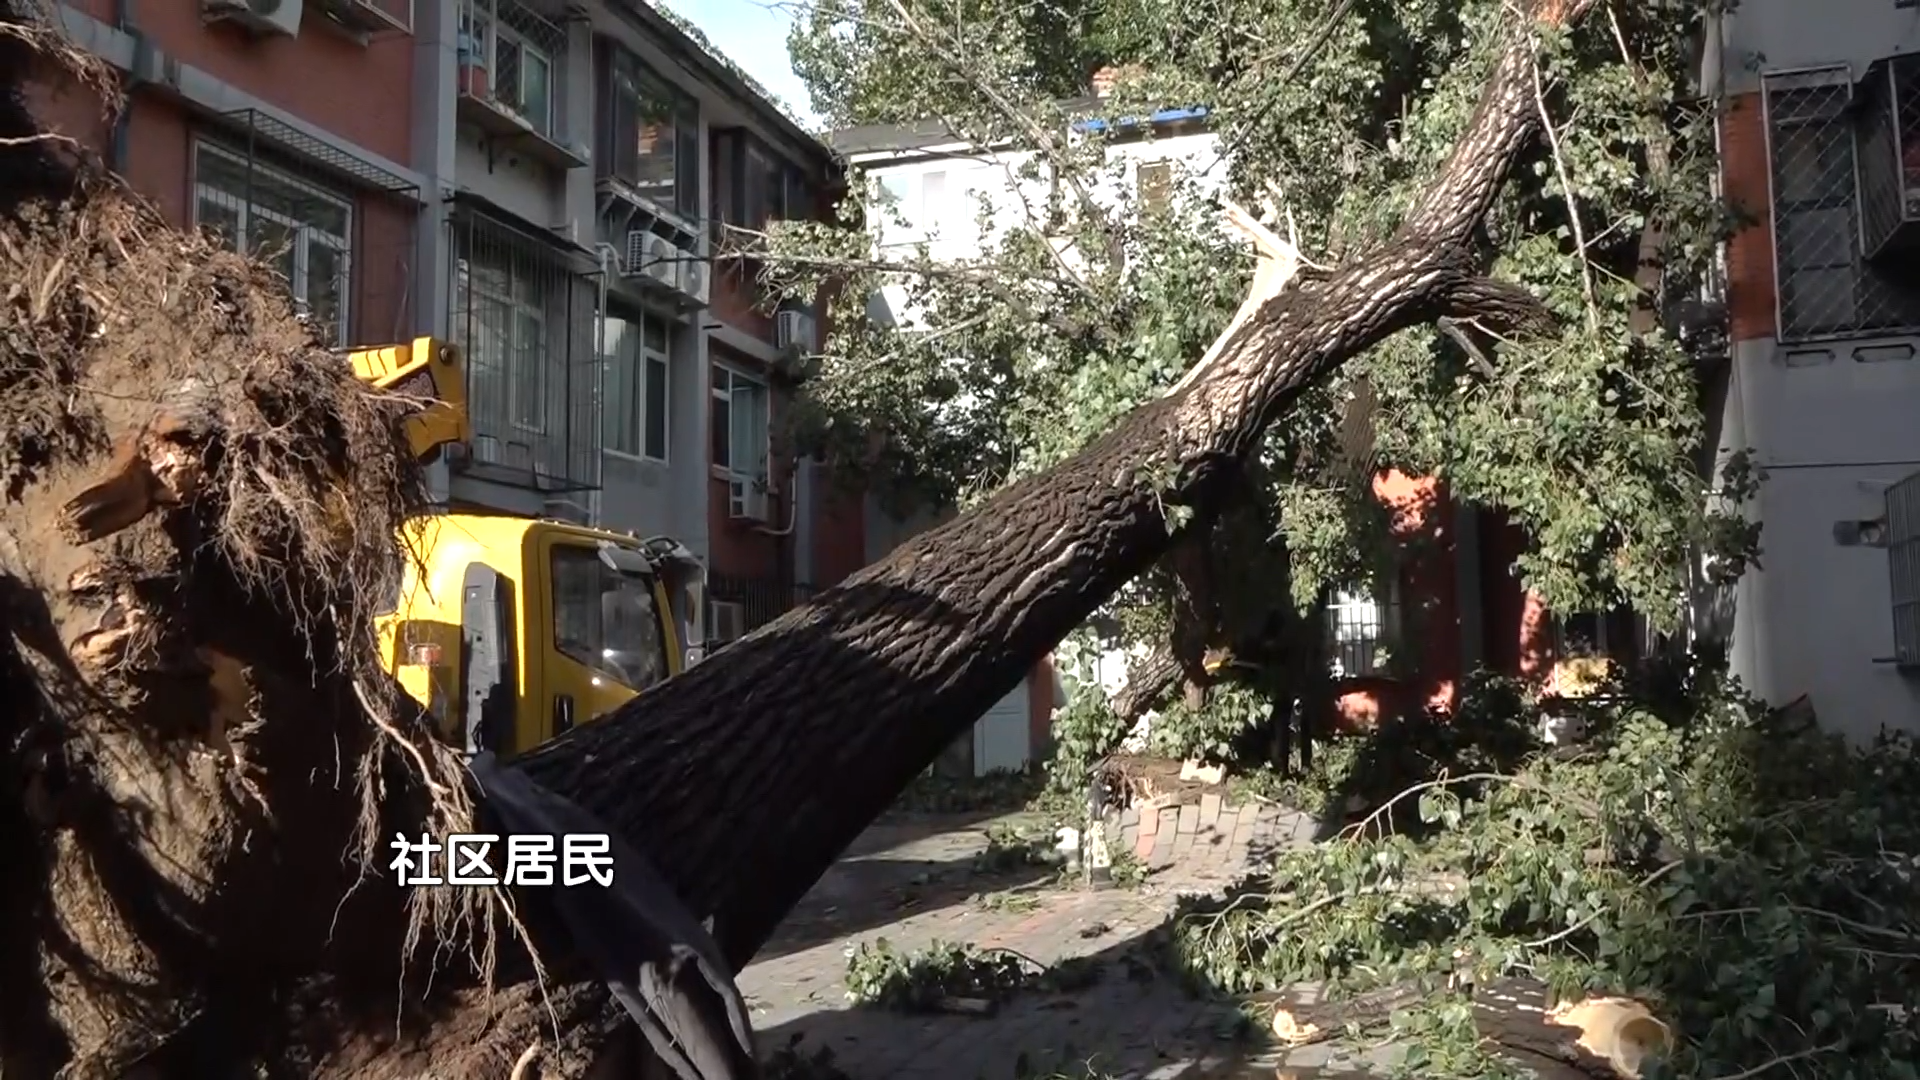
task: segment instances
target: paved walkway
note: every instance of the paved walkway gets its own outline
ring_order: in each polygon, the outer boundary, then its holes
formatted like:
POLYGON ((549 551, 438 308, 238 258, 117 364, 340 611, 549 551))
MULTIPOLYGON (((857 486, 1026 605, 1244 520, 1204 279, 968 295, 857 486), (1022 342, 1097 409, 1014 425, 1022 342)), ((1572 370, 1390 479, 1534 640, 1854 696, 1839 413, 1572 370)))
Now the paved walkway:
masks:
POLYGON ((811 892, 756 963, 739 977, 764 1048, 772 1051, 801 1033, 800 1051, 831 1047, 836 1064, 855 1080, 1005 1080, 1054 1074, 1160 1080, 1238 1075, 1230 1032, 1239 1017, 1230 1007, 1196 1001, 1132 956, 1141 935, 1164 922, 1179 893, 1214 892, 1253 868, 1272 850, 1312 842, 1314 824, 1302 815, 1256 804, 1235 808, 1213 803, 1122 819, 1114 847, 1129 845, 1154 872, 1139 889, 1044 889, 1028 911, 991 910, 970 896, 1045 881, 1047 869, 986 878, 975 871, 972 858, 986 847, 986 822, 965 823, 949 818, 897 819, 875 827, 811 892), (940 940, 1013 949, 1043 964, 1083 955, 1107 960, 1101 980, 1083 991, 1019 994, 993 1017, 918 1016, 849 1007, 844 996, 845 951, 850 943, 882 937, 909 950, 940 940))

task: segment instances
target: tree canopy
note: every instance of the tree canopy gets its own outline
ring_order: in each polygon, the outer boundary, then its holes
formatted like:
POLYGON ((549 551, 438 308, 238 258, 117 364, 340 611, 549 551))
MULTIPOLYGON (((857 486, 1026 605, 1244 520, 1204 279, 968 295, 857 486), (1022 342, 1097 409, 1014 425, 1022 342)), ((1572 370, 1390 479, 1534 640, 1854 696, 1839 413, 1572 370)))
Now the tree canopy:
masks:
MULTIPOLYGON (((829 126, 931 122, 1035 197, 1013 213, 981 201, 975 244, 874 244, 894 211, 857 167, 839 222, 771 228, 765 272, 786 295, 811 296, 830 276, 831 333, 791 434, 900 504, 961 502, 1062 459, 1134 406, 1167 390, 1195 362, 1241 300, 1249 260, 1219 226, 1219 193, 1252 204, 1269 178, 1309 260, 1328 266, 1357 257, 1389 235, 1470 118, 1504 8, 1494 0, 1289 0, 1171 5, 1147 0, 1007 4, 994 0, 810 0, 790 38, 795 65, 829 126), (1110 130, 1069 135, 1075 117, 1204 106, 1219 158, 1172 170, 1172 197, 1151 206, 1133 191, 1110 130), (1087 100, 1091 73, 1112 64, 1121 76, 1104 105, 1087 100), (871 297, 881 286, 914 319, 874 319, 871 297)), ((1480 327, 1446 324, 1401 332, 1310 392, 1269 437, 1252 500, 1273 536, 1242 529, 1235 546, 1283 545, 1288 574, 1264 573, 1260 558, 1233 559, 1258 579, 1221 592, 1307 606, 1328 587, 1358 583, 1384 565, 1384 516, 1366 483, 1375 467, 1443 478, 1454 498, 1505 512, 1528 537, 1518 568, 1526 584, 1562 612, 1629 605, 1669 628, 1680 615, 1690 561, 1706 550, 1735 572, 1756 549, 1756 531, 1732 513, 1703 512, 1713 492, 1696 360, 1657 315, 1700 291, 1732 216, 1713 194, 1715 104, 1695 87, 1696 43, 1711 0, 1615 5, 1544 45, 1538 104, 1550 133, 1525 159, 1483 229, 1497 276, 1524 283, 1562 320, 1557 338, 1521 345, 1480 327)), ((1157 634, 1167 611, 1165 582, 1139 582, 1117 606, 1131 637, 1157 634)))

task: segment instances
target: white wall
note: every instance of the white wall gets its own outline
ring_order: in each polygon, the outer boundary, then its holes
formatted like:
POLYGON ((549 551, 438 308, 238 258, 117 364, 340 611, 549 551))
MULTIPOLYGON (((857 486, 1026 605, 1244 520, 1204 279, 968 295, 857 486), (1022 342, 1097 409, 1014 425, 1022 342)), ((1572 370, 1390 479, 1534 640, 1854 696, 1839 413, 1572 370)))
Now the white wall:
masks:
POLYGON ((1781 71, 1847 62, 1857 77, 1875 59, 1920 47, 1920 8, 1897 8, 1893 0, 1742 0, 1726 20, 1723 36, 1725 88, 1732 93, 1757 92, 1762 70, 1781 71))
POLYGON ((1920 682, 1886 662, 1894 653, 1887 552, 1883 548, 1836 544, 1834 523, 1878 518, 1885 512, 1884 487, 1920 469, 1920 347, 1910 359, 1870 361, 1903 339, 1880 339, 1815 346, 1780 346, 1769 338, 1734 346, 1732 385, 1724 411, 1722 447, 1752 446, 1766 475, 1757 496, 1762 567, 1749 571, 1736 594, 1732 653, 1735 671, 1753 692, 1778 705, 1807 693, 1826 728, 1868 739, 1883 726, 1920 731, 1920 682))
MULTIPOLYGON (((1835 523, 1876 519, 1885 512, 1884 488, 1920 467, 1920 336, 1884 336, 1787 346, 1770 337, 1734 343, 1728 393, 1720 410, 1719 456, 1748 447, 1766 474, 1748 514, 1760 522, 1761 567, 1750 569, 1733 592, 1731 656, 1734 670, 1751 690, 1778 705, 1806 693, 1826 728, 1864 739, 1885 727, 1920 731, 1920 682, 1894 667, 1889 567, 1885 549, 1836 543, 1835 523)), ((1742 0, 1709 45, 1705 75, 1729 94, 1757 93, 1765 74, 1846 63, 1857 79, 1874 60, 1920 46, 1920 11, 1873 0, 1842 0, 1816 5, 1798 0, 1742 0)))
MULTIPOLYGON (((966 146, 952 145, 899 153, 855 154, 850 161, 897 199, 886 210, 871 202, 869 211, 881 250, 927 242, 930 255, 938 260, 976 257, 1014 231, 1042 228, 1053 194, 1046 160, 1029 152, 971 153, 966 146), (1024 177, 1021 171, 1037 160, 1041 166, 1037 180, 1024 177), (986 210, 984 236, 980 216, 986 210)), ((1224 187, 1226 166, 1218 161, 1218 139, 1211 131, 1109 144, 1104 167, 1085 178, 1095 202, 1111 211, 1127 202, 1139 164, 1168 161, 1200 192, 1218 194, 1224 187)), ((885 286, 875 315, 908 323, 918 320, 903 285, 885 286)), ((1078 196, 1069 190, 1061 197, 1071 200, 1078 196)), ((1188 189, 1176 178, 1177 191, 1188 189)))

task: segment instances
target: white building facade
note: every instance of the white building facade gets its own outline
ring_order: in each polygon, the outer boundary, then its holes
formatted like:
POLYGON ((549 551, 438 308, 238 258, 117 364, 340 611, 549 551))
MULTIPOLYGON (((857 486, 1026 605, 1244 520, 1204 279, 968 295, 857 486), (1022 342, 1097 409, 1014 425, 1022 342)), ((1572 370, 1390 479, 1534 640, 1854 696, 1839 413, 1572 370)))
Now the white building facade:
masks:
POLYGON ((1710 387, 1722 456, 1748 448, 1765 474, 1750 511, 1761 524, 1762 565, 1749 571, 1718 612, 1735 670, 1751 690, 1779 705, 1806 694, 1826 727, 1865 739, 1883 727, 1920 729, 1920 628, 1914 491, 1899 483, 1920 470, 1920 168, 1920 9, 1903 4, 1853 0, 1822 6, 1788 0, 1743 0, 1709 36, 1703 81, 1723 95, 1721 178, 1728 198, 1759 222, 1732 239, 1726 265, 1731 354, 1710 387))

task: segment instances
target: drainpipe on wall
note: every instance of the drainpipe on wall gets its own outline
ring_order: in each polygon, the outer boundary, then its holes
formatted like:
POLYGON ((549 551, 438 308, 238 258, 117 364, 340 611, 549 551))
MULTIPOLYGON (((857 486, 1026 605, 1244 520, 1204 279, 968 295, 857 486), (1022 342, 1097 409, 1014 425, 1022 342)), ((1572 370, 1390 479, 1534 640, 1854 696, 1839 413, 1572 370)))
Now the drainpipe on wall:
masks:
MULTIPOLYGON (((599 273, 596 303, 594 336, 594 363, 603 364, 605 357, 605 337, 607 305, 610 282, 617 264, 618 252, 610 243, 598 242, 593 247, 599 257, 599 273)), ((605 405, 604 396, 596 393, 596 406, 594 410, 594 453, 601 456, 600 466, 604 471, 604 425, 605 405)), ((589 526, 602 527, 603 518, 602 511, 605 481, 603 474, 602 483, 588 493, 589 526)), ((602 370, 602 389, 604 389, 604 370, 602 370)))
POLYGON ((122 80, 124 99, 114 121, 110 141, 110 168, 118 175, 125 176, 130 152, 130 125, 132 106, 132 95, 141 78, 140 72, 145 70, 145 54, 151 51, 151 45, 134 23, 131 0, 115 0, 114 13, 116 29, 128 35, 133 41, 133 60, 122 80))

